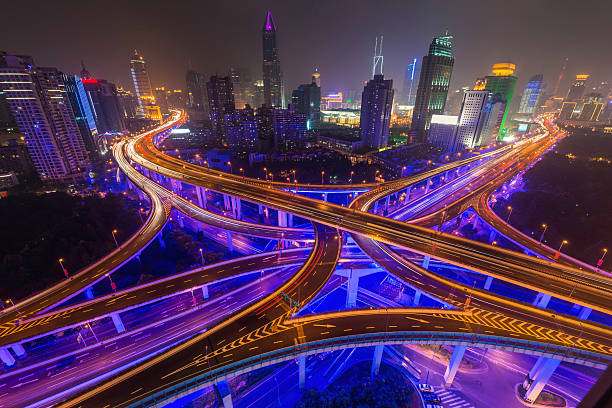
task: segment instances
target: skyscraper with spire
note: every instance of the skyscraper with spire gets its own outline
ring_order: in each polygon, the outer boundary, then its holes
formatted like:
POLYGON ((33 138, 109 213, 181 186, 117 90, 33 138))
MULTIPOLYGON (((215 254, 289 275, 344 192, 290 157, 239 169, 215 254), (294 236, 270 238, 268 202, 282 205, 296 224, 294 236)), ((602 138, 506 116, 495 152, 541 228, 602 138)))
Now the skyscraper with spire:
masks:
POLYGON ((434 37, 429 47, 428 55, 423 57, 419 82, 414 107, 411 129, 417 141, 423 141, 430 126, 431 118, 433 114, 441 114, 444 112, 454 61, 452 50, 451 36, 447 32, 444 36, 434 37))
POLYGON ((262 31, 263 59, 264 103, 269 106, 280 107, 284 107, 284 93, 282 75, 278 54, 278 50, 276 36, 276 29, 274 21, 270 11, 268 10, 262 31))
POLYGON ((159 107, 155 106, 155 100, 145 60, 142 56, 138 54, 137 50, 134 50, 134 54, 130 61, 130 68, 136 94, 138 99, 139 109, 139 116, 146 116, 155 119, 161 119, 161 115, 159 112, 159 107))

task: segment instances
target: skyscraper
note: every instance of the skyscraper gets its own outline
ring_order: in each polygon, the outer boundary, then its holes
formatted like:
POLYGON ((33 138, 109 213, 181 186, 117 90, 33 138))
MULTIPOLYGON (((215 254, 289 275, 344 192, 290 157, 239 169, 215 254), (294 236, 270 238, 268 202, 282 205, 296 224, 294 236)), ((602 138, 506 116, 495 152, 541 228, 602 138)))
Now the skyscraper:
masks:
POLYGON ((456 146, 453 150, 459 150, 463 148, 472 148, 479 145, 480 137, 480 133, 485 124, 487 116, 491 107, 492 92, 485 90, 471 90, 465 92, 458 123, 455 139, 456 146))
POLYGON ((262 30, 263 56, 263 70, 264 92, 264 104, 275 107, 284 107, 284 93, 282 75, 278 54, 278 50, 276 36, 276 26, 269 10, 262 30))
POLYGON ((521 114, 533 115, 538 105, 542 92, 543 78, 543 74, 539 74, 533 76, 529 81, 526 86, 521 99, 519 106, 518 113, 521 114))
POLYGON ((318 126, 320 119, 321 92, 319 87, 316 82, 317 78, 313 75, 311 84, 301 84, 292 94, 292 103, 294 106, 296 112, 306 115, 308 121, 307 124, 309 129, 318 126))
POLYGON ((428 55, 423 57, 418 87, 415 102, 412 121, 411 130, 415 134, 416 140, 420 141, 424 140, 433 114, 442 114, 444 110, 454 63, 454 58, 452 55, 452 36, 446 34, 442 36, 433 38, 429 48, 428 55))
POLYGON ((367 146, 373 149, 377 149, 387 146, 394 92, 392 80, 385 80, 383 75, 378 74, 365 85, 362 95, 361 115, 360 119, 361 133, 361 139, 367 146))
POLYGON ((207 86, 207 93, 208 97, 209 113, 217 132, 217 138, 222 141, 225 137, 224 128, 224 118, 226 114, 231 113, 235 110, 235 104, 231 79, 229 76, 221 77, 215 75, 211 76, 207 86))
POLYGON ((206 111, 208 107, 206 89, 206 82, 203 74, 189 69, 186 73, 186 87, 188 98, 188 106, 192 109, 200 111, 206 111))
POLYGON ((404 77, 403 85, 402 90, 402 98, 401 103, 405 105, 413 105, 415 97, 414 92, 414 78, 416 67, 417 61, 416 57, 412 62, 407 65, 404 77))
POLYGON ((492 74, 485 77, 485 89, 491 91, 494 99, 502 101, 506 103, 503 115, 499 124, 499 129, 498 139, 505 137, 505 122, 510 106, 516 84, 518 78, 513 74, 516 68, 515 64, 507 62, 494 64, 492 68, 492 74))
POLYGON ((87 78, 83 78, 82 81, 84 89, 87 93, 93 112, 98 132, 101 134, 108 132, 123 132, 126 128, 122 115, 122 109, 120 105, 116 87, 114 84, 102 79, 87 78))
POLYGON ((576 102, 581 101, 585 90, 585 83, 589 76, 588 74, 577 74, 574 81, 568 92, 567 97, 566 95, 565 101, 570 102, 576 102))
POLYGON ((66 94, 69 100, 80 132, 83 139, 90 158, 94 160, 97 156, 99 152, 98 139, 98 132, 93 111, 91 104, 80 77, 63 74, 63 78, 66 94))
POLYGON ((148 117, 156 115, 154 106, 155 104, 155 100, 145 60, 142 56, 138 54, 136 49, 133 56, 130 61, 130 66, 131 74, 135 90, 139 105, 139 113, 142 117, 146 116, 148 117))
POLYGON ((83 138, 80 132, 65 89, 62 75, 57 69, 36 67, 31 57, 1 53, 0 58, 0 89, 4 94, 16 123, 25 140, 32 160, 42 181, 75 181, 84 177, 90 163, 83 138))

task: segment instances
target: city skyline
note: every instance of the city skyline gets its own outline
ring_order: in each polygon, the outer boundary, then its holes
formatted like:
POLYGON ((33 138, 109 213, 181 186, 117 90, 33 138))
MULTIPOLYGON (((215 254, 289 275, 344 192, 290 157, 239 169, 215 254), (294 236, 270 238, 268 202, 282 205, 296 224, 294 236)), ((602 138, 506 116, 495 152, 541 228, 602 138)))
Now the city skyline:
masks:
MULTIPOLYGON (((321 74, 323 92, 361 89, 371 70, 372 49, 376 35, 385 35, 385 76, 395 80, 396 89, 401 89, 405 67, 413 58, 423 56, 430 39, 446 29, 454 36, 454 53, 458 57, 450 89, 472 84, 475 76, 488 72, 492 63, 508 59, 517 65, 518 87, 522 89, 532 75, 543 72, 548 91, 552 89, 565 57, 570 57, 561 89, 564 93, 575 73, 589 72, 593 81, 609 80, 603 64, 592 63, 607 58, 596 53, 597 49, 604 48, 605 36, 600 32, 604 23, 601 19, 610 5, 601 5, 589 10, 591 22, 576 30, 565 30, 563 20, 569 17, 558 16, 559 23, 545 29, 536 27, 535 21, 548 21, 555 11, 550 1, 534 5, 520 1, 506 7, 491 5, 473 10, 446 2, 440 7, 419 4, 397 5, 395 14, 380 10, 368 1, 350 7, 351 13, 346 13, 348 2, 338 2, 324 7, 290 6, 275 1, 264 4, 247 4, 232 10, 223 5, 206 2, 188 7, 206 8, 207 13, 180 14, 187 6, 176 6, 163 11, 168 22, 168 29, 156 27, 153 22, 162 17, 153 10, 145 10, 135 26, 140 28, 138 33, 128 21, 135 19, 135 6, 115 3, 108 6, 117 22, 112 28, 98 33, 86 27, 99 19, 85 4, 76 10, 83 17, 74 19, 69 29, 52 31, 43 35, 72 43, 66 50, 50 50, 35 40, 37 31, 45 29, 45 24, 31 28, 32 34, 14 36, 18 19, 9 18, 20 13, 18 5, 9 10, 8 20, 0 30, 12 42, 2 45, 5 51, 36 56, 43 65, 56 66, 68 73, 77 74, 80 69, 80 61, 84 60, 94 77, 103 77, 122 86, 131 88, 131 78, 124 62, 137 48, 148 61, 153 87, 184 88, 184 74, 190 68, 208 75, 227 75, 230 66, 245 67, 255 79, 261 75, 261 22, 269 8, 274 15, 279 37, 279 46, 286 88, 290 90, 307 81, 315 67, 321 74), (459 23, 465 15, 484 22, 475 26, 459 23), (567 45, 588 41, 593 47, 574 47, 571 54, 565 50, 567 45), (504 21, 491 21, 499 12, 505 15, 504 21), (234 21, 230 29, 222 24, 226 21, 234 21), (73 37, 77 32, 83 43, 76 42, 73 37), (488 33, 492 30, 495 34, 495 43, 488 33), (313 31, 314 24, 325 29, 313 31), (214 21, 205 15, 218 15, 214 21)), ((50 15, 61 12, 66 3, 49 10, 50 15)), ((47 6, 40 4, 40 10, 45 11, 47 6)))

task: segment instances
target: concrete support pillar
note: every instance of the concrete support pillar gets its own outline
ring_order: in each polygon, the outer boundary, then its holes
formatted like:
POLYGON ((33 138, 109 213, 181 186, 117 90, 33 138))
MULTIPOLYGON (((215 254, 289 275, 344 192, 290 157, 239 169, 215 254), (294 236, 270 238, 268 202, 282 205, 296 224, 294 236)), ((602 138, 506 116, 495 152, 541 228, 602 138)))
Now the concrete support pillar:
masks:
POLYGON ((226 195, 228 194, 223 194, 224 205, 224 209, 227 211, 231 210, 231 203, 230 196, 226 195))
POLYGON ((385 203, 384 210, 387 211, 388 211, 390 203, 390 196, 387 196, 385 199, 385 203))
POLYGON ((134 189, 133 188, 133 185, 131 181, 130 180, 126 178, 129 191, 130 190, 134 189))
POLYGON ((532 303, 535 306, 539 308, 546 308, 551 298, 551 295, 542 293, 538 293, 536 297, 532 303))
POLYGON ((405 201, 409 201, 412 188, 412 186, 408 187, 407 187, 405 191, 405 201))
POLYGON ((226 231, 227 235, 228 244, 228 248, 230 252, 233 252, 233 244, 231 231, 226 231))
POLYGON ((328 193, 323 193, 323 200, 327 202, 328 200, 328 193))
POLYGON ((592 309, 585 306, 583 306, 578 315, 578 318, 581 320, 585 320, 589 317, 592 310, 592 309))
POLYGON ((373 208, 373 212, 376 213, 378 212, 378 201, 375 201, 373 208))
POLYGON ((287 226, 291 228, 294 224, 293 223, 294 215, 292 214, 288 214, 287 217, 287 226))
POLYGON ((258 213, 260 216, 263 215, 263 206, 260 204, 258 204, 258 213))
POLYGON ((8 348, 3 347, 1 348, 0 349, 0 360, 7 366, 12 366, 16 363, 14 358, 9 351, 8 348))
POLYGON ((218 382, 215 386, 217 392, 222 401, 224 408, 233 408, 233 404, 232 399, 231 390, 226 380, 218 382))
POLYGON ((346 308, 349 309, 356 307, 357 294, 358 290, 359 282, 359 273, 351 269, 349 273, 346 302, 346 308))
POLYGON ((431 179, 427 179, 426 184, 425 190, 424 194, 427 194, 429 191, 430 186, 432 181, 431 179))
POLYGON ((203 285, 201 288, 204 300, 205 299, 209 299, 209 292, 208 285, 203 285))
POLYGON ((480 217, 477 215, 475 215, 472 219, 472 224, 474 229, 477 229, 480 223, 480 217))
POLYGON ((234 218, 238 220, 242 219, 241 208, 241 201, 238 197, 231 196, 231 200, 232 212, 234 218))
POLYGON ((492 229, 490 232, 489 237, 489 241, 491 244, 494 240, 495 241, 497 235, 497 231, 492 229))
POLYGON ((87 288, 84 293, 85 293, 85 295, 86 299, 90 300, 94 298, 93 289, 91 286, 87 288))
POLYGON ((166 247, 165 243, 163 239, 163 237, 161 231, 158 235, 158 238, 159 244, 161 248, 165 248, 166 247))
POLYGON ((117 313, 111 313, 111 315, 110 315, 113 322, 118 333, 122 333, 125 332, 125 328, 121 319, 120 315, 117 313))
POLYGON ((374 351, 373 359, 371 369, 371 377, 378 375, 384 349, 384 345, 376 345, 374 351))
POLYGON ((540 357, 533 369, 530 371, 529 376, 523 384, 523 387, 526 391, 524 399, 530 402, 534 402, 537 398, 560 363, 560 360, 550 358, 540 357))
POLYGON ((117 168, 116 177, 116 181, 117 183, 121 183, 121 172, 119 168, 117 168))
POLYGON ((490 290, 491 285, 494 279, 492 276, 487 276, 487 277, 484 284, 483 288, 486 290, 490 290))
POLYGON ((205 200, 204 202, 202 187, 196 186, 196 192, 198 200, 198 203, 201 208, 205 208, 204 205, 205 200))
POLYGON ((184 218, 182 214, 178 214, 177 217, 178 217, 179 225, 182 228, 184 228, 184 218))
POLYGON ((11 346, 11 347, 18 358, 21 359, 25 358, 27 355, 27 354, 24 348, 21 344, 15 344, 11 346))
POLYGON ((143 193, 140 189, 137 189, 138 196, 141 201, 144 201, 145 199, 145 197, 143 193))
POLYGON ((455 346, 448 365, 444 375, 444 380, 447 387, 451 385, 458 370, 467 346, 455 346))
POLYGON ((415 289, 415 292, 414 297, 412 302, 412 306, 418 306, 422 293, 422 291, 418 289, 415 289))
POLYGON ((278 211, 278 226, 281 227, 287 227, 288 220, 287 213, 282 211, 278 211))
POLYGON ((299 389, 302 390, 305 388, 306 372, 306 356, 300 356, 302 357, 298 357, 299 373, 299 389))
POLYGON ((431 259, 429 255, 425 255, 421 265, 424 269, 428 269, 430 261, 430 259, 431 259))

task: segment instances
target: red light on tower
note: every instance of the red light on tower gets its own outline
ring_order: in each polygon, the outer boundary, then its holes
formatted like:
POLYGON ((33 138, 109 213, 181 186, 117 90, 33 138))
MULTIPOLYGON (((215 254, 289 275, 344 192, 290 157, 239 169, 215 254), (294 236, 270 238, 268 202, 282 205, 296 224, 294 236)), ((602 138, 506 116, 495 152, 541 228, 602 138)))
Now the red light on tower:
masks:
POLYGON ((98 82, 98 80, 97 79, 87 78, 83 78, 82 81, 82 83, 87 84, 97 84, 98 82))

